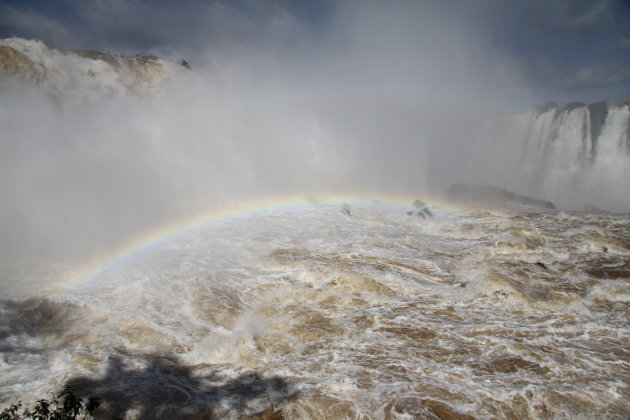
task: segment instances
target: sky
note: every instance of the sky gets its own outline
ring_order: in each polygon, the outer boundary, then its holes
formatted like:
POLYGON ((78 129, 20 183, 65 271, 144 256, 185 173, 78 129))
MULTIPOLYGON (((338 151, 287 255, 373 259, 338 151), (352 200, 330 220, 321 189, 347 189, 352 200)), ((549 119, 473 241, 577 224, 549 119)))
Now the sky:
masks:
POLYGON ((83 1, 79 0, 1 0, 0 5, 0 38, 15 36, 43 40, 47 45, 59 48, 90 49, 132 53, 147 52, 168 56, 184 55, 191 64, 205 65, 202 50, 232 51, 239 48, 257 55, 266 51, 284 51, 281 60, 299 60, 303 67, 291 67, 293 72, 317 72, 323 84, 333 77, 350 85, 355 76, 372 77, 377 85, 387 78, 384 89, 402 88, 407 90, 411 73, 420 74, 427 83, 466 97, 485 91, 517 108, 526 108, 543 102, 604 101, 619 103, 630 99, 630 3, 626 0, 489 0, 367 1, 234 0, 230 1, 118 0, 83 1))

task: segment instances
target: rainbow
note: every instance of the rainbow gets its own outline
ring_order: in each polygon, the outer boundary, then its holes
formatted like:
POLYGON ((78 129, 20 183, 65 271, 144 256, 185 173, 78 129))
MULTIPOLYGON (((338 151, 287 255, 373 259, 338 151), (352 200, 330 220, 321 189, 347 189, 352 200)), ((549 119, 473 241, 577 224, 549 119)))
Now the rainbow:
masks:
MULTIPOLYGON (((293 196, 276 197, 271 199, 260 199, 211 209, 191 215, 132 237, 106 253, 92 258, 80 266, 73 269, 54 286, 54 295, 65 295, 80 284, 92 282, 108 269, 124 261, 129 260, 145 250, 169 241, 182 234, 188 233, 202 228, 221 224, 255 215, 294 210, 311 206, 315 203, 323 205, 340 205, 344 203, 355 205, 373 204, 378 201, 379 205, 395 208, 409 208, 416 198, 408 195, 392 195, 347 194, 343 195, 317 195, 317 200, 293 196)), ((447 204, 440 200, 427 199, 431 206, 452 212, 460 212, 451 203, 447 204)))

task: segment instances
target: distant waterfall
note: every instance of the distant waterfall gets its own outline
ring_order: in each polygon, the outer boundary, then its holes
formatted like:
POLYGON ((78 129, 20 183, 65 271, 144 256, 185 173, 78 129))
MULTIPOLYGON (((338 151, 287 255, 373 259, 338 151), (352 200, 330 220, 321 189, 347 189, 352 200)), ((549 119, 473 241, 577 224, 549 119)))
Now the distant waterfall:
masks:
POLYGON ((563 206, 578 208, 593 206, 614 211, 630 212, 630 104, 614 105, 598 102, 593 104, 571 103, 562 108, 552 103, 528 112, 496 119, 484 127, 482 135, 475 144, 474 154, 481 154, 474 161, 486 161, 490 156, 493 160, 491 169, 478 175, 484 183, 500 185, 518 192, 554 201, 563 206))
POLYGON ((91 102, 107 97, 120 97, 130 93, 141 96, 150 96, 159 88, 170 73, 184 70, 183 64, 177 64, 162 60, 150 55, 139 54, 135 56, 115 53, 106 53, 90 50, 66 50, 50 48, 40 41, 17 38, 0 39, 0 75, 5 74, 13 75, 37 86, 57 99, 79 103, 91 102))
MULTIPOLYGON (((440 189, 460 182, 486 184, 574 209, 592 206, 606 210, 630 212, 630 109, 628 103, 620 105, 571 103, 561 108, 551 103, 526 113, 495 116, 494 111, 432 111, 432 106, 383 101, 376 95, 372 107, 361 107, 353 102, 339 104, 336 95, 325 100, 338 105, 322 107, 319 96, 310 97, 311 92, 287 89, 283 80, 271 81, 268 88, 260 88, 259 80, 240 75, 232 75, 238 83, 222 83, 220 73, 198 71, 192 80, 186 62, 174 63, 151 56, 49 48, 41 42, 13 38, 0 41, 0 88, 16 93, 10 99, 29 101, 23 90, 15 87, 24 82, 36 86, 62 108, 74 106, 94 117, 93 123, 108 128, 88 131, 91 142, 95 142, 93 134, 120 125, 123 119, 131 124, 128 130, 102 137, 107 150, 117 150, 115 162, 122 147, 140 142, 142 153, 129 152, 129 159, 146 159, 146 147, 161 156, 160 164, 146 176, 154 180, 153 172, 166 173, 165 168, 174 165, 172 172, 186 176, 185 186, 194 185, 201 191, 195 197, 216 196, 215 189, 208 193, 205 179, 212 178, 215 186, 241 182, 247 191, 260 191, 260 185, 303 190, 314 185, 336 185, 342 179, 346 188, 391 188, 416 191, 426 185, 440 189), (128 96, 140 100, 135 108, 126 110, 111 123, 94 108, 85 108, 86 104, 128 96), (148 118, 144 126, 148 131, 138 135, 133 127, 144 117, 148 118), (113 147, 121 132, 127 133, 133 140, 113 147), (301 106, 295 107, 296 101, 302 94, 309 98, 301 106), (208 164, 207 156, 217 158, 216 164, 208 164), (269 97, 279 100, 269 106, 269 97), (322 182, 324 172, 329 178, 322 182)), ((8 133, 7 123, 12 122, 21 134, 24 128, 7 111, 3 128, 8 133)), ((80 130, 80 126, 54 123, 55 127, 80 130)), ((40 141, 48 145, 51 130, 47 128, 40 141)), ((47 120, 40 118, 35 126, 43 127, 47 120)))

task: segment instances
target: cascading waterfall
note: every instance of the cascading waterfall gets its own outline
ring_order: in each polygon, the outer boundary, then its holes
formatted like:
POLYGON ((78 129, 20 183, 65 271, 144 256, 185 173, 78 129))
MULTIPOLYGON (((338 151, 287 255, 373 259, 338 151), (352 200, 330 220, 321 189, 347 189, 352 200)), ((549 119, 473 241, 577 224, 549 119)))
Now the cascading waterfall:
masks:
MULTIPOLYGON (((261 146, 257 140, 239 152, 234 165, 242 165, 238 176, 230 176, 232 180, 264 176, 287 183, 298 174, 311 181, 321 179, 324 161, 331 180, 352 175, 352 183, 414 190, 432 175, 434 184, 444 187, 466 180, 506 188, 518 193, 553 201, 558 207, 577 209, 591 207, 624 212, 630 208, 630 196, 626 193, 624 180, 630 179, 630 110, 628 104, 614 105, 599 102, 588 105, 576 102, 560 107, 553 102, 528 112, 503 116, 480 116, 477 121, 460 115, 457 119, 472 132, 477 124, 484 126, 477 141, 467 143, 461 133, 450 133, 444 124, 430 128, 435 118, 430 116, 418 121, 384 115, 378 110, 372 115, 363 115, 367 134, 379 138, 401 130, 417 133, 419 138, 388 138, 389 145, 365 141, 365 133, 347 130, 356 130, 352 122, 359 110, 357 104, 346 107, 349 118, 339 120, 334 108, 326 109, 314 97, 310 103, 299 98, 302 108, 295 108, 293 103, 300 94, 290 93, 279 99, 287 101, 287 110, 270 117, 300 119, 305 126, 283 124, 280 130, 283 136, 291 137, 304 144, 306 155, 315 157, 298 165, 295 154, 292 159, 299 170, 288 176, 275 174, 277 165, 245 175, 261 162, 243 158, 243 154, 261 146), (373 168, 391 160, 397 164, 387 169, 386 179, 376 174, 373 168), (449 143, 457 145, 451 151, 441 137, 445 132, 449 143), (312 164, 315 175, 300 169, 312 164), (428 172, 422 169, 425 159, 432 166, 428 172)), ((152 100, 164 93, 165 82, 188 72, 186 66, 147 55, 134 56, 85 50, 64 50, 49 48, 41 42, 12 38, 0 41, 0 70, 37 86, 65 107, 97 102, 105 98, 121 98, 130 94, 138 98, 152 100)), ((201 125, 176 146, 169 144, 162 147, 179 148, 205 131, 214 130, 228 122, 226 138, 243 129, 240 124, 221 114, 209 128, 212 113, 231 112, 234 105, 237 112, 250 108, 259 115, 255 97, 261 96, 263 101, 283 90, 272 84, 269 92, 260 92, 241 82, 234 91, 218 92, 213 85, 194 86, 191 91, 174 96, 176 102, 190 103, 189 115, 200 114, 201 125), (189 101, 197 92, 205 92, 212 97, 202 99, 200 103, 189 101)), ((176 126, 176 136, 200 122, 182 123, 188 116, 170 118, 160 115, 159 126, 176 126)), ((250 134, 244 134, 228 145, 220 141, 211 147, 237 148, 250 134)), ((172 116, 173 91, 160 105, 164 113, 172 116)), ((271 138, 279 138, 276 126, 270 126, 271 138)), ((176 154, 188 155, 191 150, 178 150, 176 154)), ((209 144, 206 135, 199 140, 209 144)), ((269 122, 263 120, 262 127, 269 126, 269 122)), ((285 152, 280 150, 273 155, 280 156, 285 152)))
POLYGON ((120 97, 130 93, 140 95, 149 95, 163 83, 169 72, 186 69, 181 65, 168 62, 149 55, 140 55, 133 56, 114 53, 105 53, 89 50, 64 50, 49 48, 41 41, 11 38, 0 40, 0 71, 16 76, 39 87, 54 97, 71 103, 90 102, 109 96, 120 97))
POLYGON ((491 183, 499 177, 506 187, 526 194, 550 199, 562 206, 576 208, 591 206, 614 211, 627 211, 630 205, 630 197, 626 192, 626 183, 630 176, 630 109, 628 104, 614 105, 599 102, 594 104, 570 103, 563 108, 551 103, 530 112, 498 118, 485 127, 477 145, 480 152, 498 157, 492 171, 483 176, 483 182, 491 183))

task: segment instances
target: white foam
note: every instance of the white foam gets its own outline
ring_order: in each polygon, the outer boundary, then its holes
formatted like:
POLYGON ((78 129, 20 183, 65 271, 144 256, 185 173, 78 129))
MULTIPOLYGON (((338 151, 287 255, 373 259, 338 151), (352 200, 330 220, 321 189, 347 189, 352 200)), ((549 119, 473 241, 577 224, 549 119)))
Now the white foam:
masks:
MULTIPOLYGON (((54 302, 67 304, 71 316, 81 307, 81 317, 68 322, 67 329, 50 329, 34 315, 33 333, 10 331, 1 343, 16 350, 0 358, 0 384, 9 395, 34 396, 50 383, 78 376, 100 376, 111 354, 138 370, 147 364, 143 354, 174 355, 180 363, 221 373, 217 386, 247 370, 291 379, 291 390, 303 390, 293 404, 307 403, 311 390, 345 403, 356 412, 375 412, 393 400, 416 401, 426 398, 444 403, 452 409, 483 416, 499 415, 494 407, 532 391, 522 402, 535 414, 535 404, 553 404, 542 397, 560 386, 567 396, 580 395, 592 412, 606 412, 606 399, 617 400, 622 391, 624 360, 600 348, 604 338, 613 344, 627 342, 628 331, 622 306, 611 307, 606 314, 588 309, 598 300, 627 303, 630 299, 625 280, 599 280, 595 283, 560 269, 566 261, 580 265, 595 253, 589 247, 572 254, 565 247, 580 248, 584 230, 566 236, 543 218, 529 220, 528 230, 517 236, 508 232, 525 221, 504 221, 505 216, 487 215, 478 221, 450 216, 454 224, 471 223, 481 238, 439 235, 449 224, 442 219, 438 230, 408 223, 405 219, 354 206, 352 222, 325 206, 296 216, 289 213, 241 220, 177 237, 113 266, 91 282, 73 290, 54 302), (522 245, 530 231, 544 239, 544 245, 508 252, 496 251, 498 241, 509 240, 522 245), (586 296, 554 290, 554 285, 578 286, 588 284, 586 296), (568 295, 573 301, 566 303, 545 303, 548 296, 538 290, 568 295), (589 394, 578 393, 583 379, 594 385, 589 394), (88 358, 79 366, 74 356, 87 354, 88 358), (543 260, 548 269, 534 265, 543 260), (19 383, 29 383, 27 392, 19 383)), ((255 399, 247 409, 254 413, 266 405, 255 399)), ((278 407, 285 403, 278 391, 274 391, 278 407)), ((569 225, 581 223, 580 218, 561 221, 569 225)))

